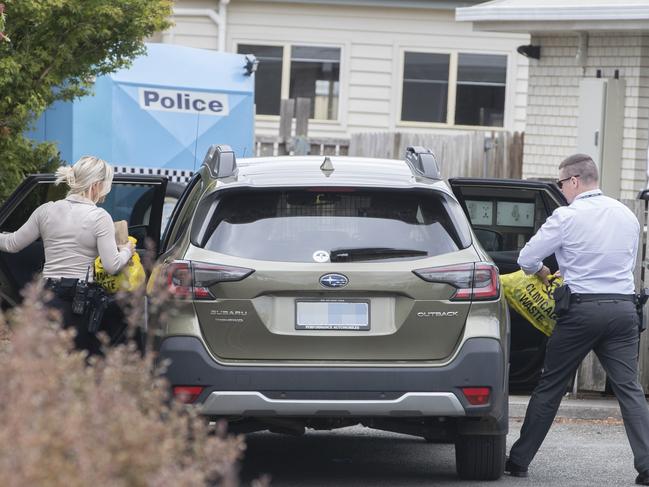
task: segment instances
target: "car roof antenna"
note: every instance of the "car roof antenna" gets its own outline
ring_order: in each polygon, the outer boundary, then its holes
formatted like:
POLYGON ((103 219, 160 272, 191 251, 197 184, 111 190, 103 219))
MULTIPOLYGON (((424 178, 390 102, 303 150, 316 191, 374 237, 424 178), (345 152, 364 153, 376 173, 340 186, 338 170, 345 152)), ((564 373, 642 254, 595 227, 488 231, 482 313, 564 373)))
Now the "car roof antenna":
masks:
POLYGON ((320 169, 324 174, 327 178, 328 177, 332 174, 335 169, 331 160, 330 157, 326 156, 324 160, 320 167, 320 169))

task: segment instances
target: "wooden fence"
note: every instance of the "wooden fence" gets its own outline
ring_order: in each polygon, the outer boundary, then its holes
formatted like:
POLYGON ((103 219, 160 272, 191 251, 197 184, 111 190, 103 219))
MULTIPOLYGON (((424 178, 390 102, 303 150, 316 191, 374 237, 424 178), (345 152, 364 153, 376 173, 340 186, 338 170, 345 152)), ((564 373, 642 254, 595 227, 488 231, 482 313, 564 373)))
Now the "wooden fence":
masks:
POLYGON ((311 100, 306 98, 281 99, 279 131, 277 136, 256 136, 254 156, 303 155, 349 155, 353 156, 398 159, 403 159, 407 146, 422 146, 433 150, 437 158, 442 174, 445 178, 462 176, 473 177, 521 178, 524 134, 499 131, 473 131, 455 135, 426 133, 386 132, 352 134, 351 139, 335 138, 314 138, 308 136, 308 127, 311 110, 311 100))
MULTIPOLYGON (((649 261, 647 231, 647 227, 649 223, 649 213, 648 209, 649 205, 645 200, 621 200, 627 207, 631 209, 639 220, 642 232, 634 273, 634 277, 636 289, 643 287, 649 287, 649 282, 645 281, 649 276, 646 272, 649 261)), ((601 365, 592 351, 584 359, 578 371, 576 385, 572 390, 576 392, 591 391, 603 392, 606 388, 606 375, 601 365)), ((649 332, 645 331, 641 336, 640 342, 638 371, 640 382, 646 393, 649 391, 649 332)), ((644 320, 645 324, 649 323, 649 304, 644 307, 644 320)))
POLYGON ((407 146, 422 146, 432 149, 436 156, 443 178, 458 177, 522 178, 522 160, 524 140, 524 133, 496 132, 469 132, 457 135, 439 134, 420 134, 393 132, 352 134, 351 139, 337 138, 318 138, 301 135, 291 136, 289 130, 288 134, 273 136, 261 135, 256 137, 255 157, 306 154, 315 155, 348 155, 352 156, 403 159, 407 146))
POLYGON ((473 131, 455 135, 444 134, 388 132, 352 134, 349 147, 349 155, 356 156, 402 159, 408 146, 422 146, 431 149, 436 155, 443 178, 466 176, 471 177, 522 178, 522 163, 524 134, 517 132, 513 133, 501 131, 495 132, 473 131))

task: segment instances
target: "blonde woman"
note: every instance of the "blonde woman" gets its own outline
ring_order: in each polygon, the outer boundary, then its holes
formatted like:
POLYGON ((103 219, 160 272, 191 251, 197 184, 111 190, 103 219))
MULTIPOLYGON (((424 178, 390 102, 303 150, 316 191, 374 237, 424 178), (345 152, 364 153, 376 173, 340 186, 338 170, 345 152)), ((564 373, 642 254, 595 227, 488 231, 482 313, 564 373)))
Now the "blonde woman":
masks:
POLYGON ((76 346, 94 353, 99 352, 99 343, 94 335, 88 332, 88 313, 81 314, 73 313, 72 304, 78 282, 91 281, 95 257, 100 256, 107 273, 116 274, 127 264, 134 252, 133 246, 129 244, 118 248, 112 218, 106 210, 96 206, 111 191, 114 169, 106 162, 96 157, 84 156, 72 166, 61 166, 56 173, 56 184, 66 183, 70 189, 65 199, 46 203, 36 209, 25 224, 14 233, 0 234, 0 251, 12 253, 18 252, 40 237, 43 241, 45 257, 43 276, 46 280, 46 286, 54 291, 54 299, 48 304, 61 310, 65 326, 75 326, 77 330, 76 346))

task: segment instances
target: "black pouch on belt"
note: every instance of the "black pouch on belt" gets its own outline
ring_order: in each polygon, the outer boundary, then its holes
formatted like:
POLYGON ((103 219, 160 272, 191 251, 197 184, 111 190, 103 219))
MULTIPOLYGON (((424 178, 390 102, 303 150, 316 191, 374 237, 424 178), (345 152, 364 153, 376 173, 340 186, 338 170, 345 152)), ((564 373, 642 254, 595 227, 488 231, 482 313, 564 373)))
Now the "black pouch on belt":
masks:
POLYGON ((553 293, 553 297, 555 301, 555 307, 554 311, 558 316, 562 316, 566 314, 570 306, 570 299, 571 293, 570 289, 568 285, 565 284, 556 288, 553 293))
POLYGON ((89 309, 88 318, 88 329, 89 333, 96 333, 99 329, 105 312, 111 300, 111 298, 106 292, 103 287, 96 285, 91 285, 88 294, 88 305, 89 309))
POLYGON ((635 305, 636 303, 636 310, 638 314, 639 318, 639 332, 642 333, 646 329, 646 325, 644 321, 643 314, 643 310, 644 306, 649 298, 649 288, 643 288, 636 296, 635 305))
POLYGON ((87 313, 89 308, 88 307, 89 295, 88 297, 89 290, 89 286, 88 281, 90 270, 90 265, 87 271, 85 280, 76 280, 76 284, 74 294, 72 300, 72 313, 78 315, 83 315, 87 313))
POLYGON ((72 301, 72 313, 78 315, 84 315, 89 307, 87 307, 88 301, 88 289, 89 287, 87 282, 80 280, 78 280, 76 284, 74 293, 72 301))

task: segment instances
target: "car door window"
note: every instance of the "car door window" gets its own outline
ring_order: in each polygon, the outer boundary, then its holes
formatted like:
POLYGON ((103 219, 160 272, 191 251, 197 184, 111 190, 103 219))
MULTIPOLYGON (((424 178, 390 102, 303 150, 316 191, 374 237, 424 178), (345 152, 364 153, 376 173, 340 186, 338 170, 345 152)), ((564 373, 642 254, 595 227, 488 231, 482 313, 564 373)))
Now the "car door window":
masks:
POLYGON ((165 233, 162 250, 165 251, 174 245, 182 236, 188 228, 195 209, 205 187, 203 178, 197 173, 190 182, 178 201, 169 220, 165 233))
POLYGON ((519 251, 541 226, 549 214, 541 194, 536 191, 511 191, 506 195, 493 195, 480 191, 471 191, 464 197, 468 215, 477 237, 485 249, 489 251, 519 251))
MULTIPOLYGON (((7 303, 12 304, 20 301, 19 290, 41 270, 44 262, 43 242, 39 239, 29 245, 21 251, 15 254, 0 253, 0 282, 3 291, 2 296, 5 307, 7 303)), ((66 186, 55 186, 50 183, 37 183, 33 181, 26 181, 16 192, 25 193, 23 198, 19 201, 14 200, 14 208, 0 225, 0 232, 14 232, 22 226, 37 207, 49 201, 58 200, 65 197, 67 190, 66 186)))
MULTIPOLYGON (((129 228, 148 227, 151 223, 152 210, 158 187, 147 183, 128 183, 115 181, 112 186, 111 192, 107 195, 105 201, 97 205, 103 208, 110 214, 114 221, 123 220, 127 221, 129 228)), ((24 198, 10 214, 0 228, 6 232, 13 232, 19 229, 27 220, 33 211, 39 206, 50 201, 55 201, 65 198, 67 191, 67 187, 63 185, 56 186, 50 181, 37 184, 24 198)))
MULTIPOLYGON (((113 220, 127 220, 130 234, 138 238, 138 248, 144 249, 146 238, 152 239, 156 246, 159 242, 162 208, 166 183, 163 178, 152 178, 146 179, 134 177, 116 176, 111 191, 104 202, 100 205, 110 213, 113 220)), ((0 222, 0 232, 14 232, 24 224, 35 209, 46 202, 60 200, 66 196, 68 188, 64 185, 55 186, 53 176, 38 176, 24 182, 7 201, 1 212, 4 218, 0 222)), ((41 270, 44 262, 43 242, 39 239, 16 254, 0 253, 0 284, 4 293, 10 295, 14 300, 18 300, 18 291, 41 270)))
POLYGON ((468 186, 455 189, 460 195, 461 202, 479 241, 488 252, 518 252, 537 231, 556 207, 544 194, 543 190, 532 188, 511 188, 480 186, 468 186))
POLYGON ((137 248, 145 248, 145 240, 149 235, 148 231, 151 223, 151 212, 157 191, 157 187, 149 184, 125 183, 114 183, 111 191, 107 196, 105 201, 98 205, 103 208, 110 214, 114 221, 123 220, 127 221, 129 229, 129 234, 138 239, 137 248))
POLYGON ((22 226, 37 207, 49 201, 55 201, 64 198, 67 193, 67 187, 63 185, 56 186, 53 184, 42 183, 36 185, 15 208, 1 226, 1 230, 5 232, 13 232, 17 230, 22 226))

